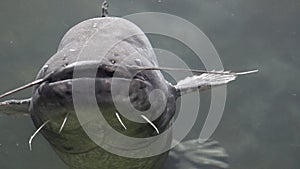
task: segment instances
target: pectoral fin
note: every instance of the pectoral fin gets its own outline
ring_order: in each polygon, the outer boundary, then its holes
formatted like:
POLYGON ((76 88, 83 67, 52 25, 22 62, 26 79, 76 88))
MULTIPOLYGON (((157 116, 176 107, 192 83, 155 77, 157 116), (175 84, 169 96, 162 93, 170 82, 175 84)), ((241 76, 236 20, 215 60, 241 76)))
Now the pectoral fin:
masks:
POLYGON ((177 93, 178 97, 185 94, 193 92, 198 90, 201 91, 207 90, 213 87, 224 85, 236 79, 237 76, 242 75, 258 72, 255 70, 253 71, 243 72, 237 73, 226 71, 212 71, 205 73, 200 74, 202 75, 197 75, 190 77, 188 77, 178 82, 176 86, 175 86, 177 93))
POLYGON ((198 140, 190 140, 179 144, 171 150, 169 156, 163 169, 225 169, 229 167, 227 160, 228 156, 223 148, 219 145, 217 141, 209 141, 201 142, 198 140))
POLYGON ((0 114, 3 113, 7 115, 14 116, 29 116, 30 114, 28 109, 30 104, 31 98, 27 99, 21 100, 10 100, 2 102, 0 102, 0 114))

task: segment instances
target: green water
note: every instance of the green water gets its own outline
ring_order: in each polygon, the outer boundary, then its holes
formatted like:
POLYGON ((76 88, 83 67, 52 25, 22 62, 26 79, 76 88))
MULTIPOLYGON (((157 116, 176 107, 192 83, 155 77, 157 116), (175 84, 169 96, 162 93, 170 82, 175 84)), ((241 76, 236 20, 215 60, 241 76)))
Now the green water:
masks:
MULTIPOLYGON (((138 12, 161 12, 173 14, 188 20, 200 28, 211 40, 219 53, 225 69, 234 70, 246 70, 256 68, 260 70, 259 74, 240 78, 235 82, 229 85, 225 111, 221 123, 212 137, 220 142, 228 151, 232 168, 239 169, 298 169, 300 165, 300 94, 299 90, 300 50, 299 46, 300 42, 300 1, 292 0, 287 1, 257 0, 246 1, 230 0, 225 1, 217 0, 163 0, 159 2, 155 0, 110 0, 110 14, 116 16, 122 16, 138 12)), ((64 33, 75 24, 86 19, 100 15, 99 0, 80 1, 76 0, 30 0, 26 1, 8 0, 1 0, 0 5, 0 93, 31 81, 44 62, 55 53, 59 42, 64 33)), ((67 168, 54 153, 44 138, 39 135, 33 142, 33 151, 29 151, 27 141, 35 129, 30 118, 13 118, 0 115, 0 169, 54 169, 63 169, 67 168)), ((150 39, 154 46, 167 49, 183 57, 192 68, 203 68, 201 63, 187 47, 171 39, 152 35, 150 39)), ((190 134, 190 138, 197 137, 203 119, 200 115, 199 121, 190 134)), ((209 94, 204 92, 200 112, 207 110, 209 94)), ((29 96, 30 90, 15 95, 9 98, 21 98, 29 96)))

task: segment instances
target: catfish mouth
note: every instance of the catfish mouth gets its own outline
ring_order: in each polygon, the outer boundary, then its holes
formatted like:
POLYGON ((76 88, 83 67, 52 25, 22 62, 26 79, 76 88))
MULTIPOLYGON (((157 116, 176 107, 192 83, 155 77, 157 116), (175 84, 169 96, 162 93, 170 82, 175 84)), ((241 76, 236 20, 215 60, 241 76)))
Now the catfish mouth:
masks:
MULTIPOLYGON (((44 83, 37 87, 39 92, 47 95, 51 93, 55 93, 63 98, 65 96, 72 95, 74 91, 74 86, 77 88, 76 91, 79 92, 83 85, 88 85, 95 88, 96 97, 105 94, 105 97, 100 98, 107 103, 113 102, 110 95, 108 98, 108 94, 111 94, 112 90, 118 90, 114 93, 119 93, 127 96, 135 92, 139 92, 135 89, 147 89, 144 94, 147 95, 148 89, 152 89, 153 87, 148 78, 145 71, 140 71, 134 66, 114 64, 108 64, 100 63, 96 61, 84 61, 82 62, 76 62, 65 67, 59 70, 53 72, 46 76, 44 83), (130 93, 126 93, 119 91, 125 84, 129 85, 130 93), (95 87, 90 85, 95 83, 95 87), (46 87, 49 91, 45 90, 46 87)), ((136 108, 140 110, 146 108, 136 108)), ((136 100, 138 99, 131 98, 131 100, 136 100)))
POLYGON ((144 111, 148 109, 150 105, 145 106, 145 102, 149 102, 147 96, 153 88, 153 87, 144 71, 139 71, 133 66, 110 64, 102 64, 96 61, 85 61, 83 62, 77 62, 47 75, 45 82, 38 86, 37 85, 37 90, 40 96, 45 96, 46 100, 57 102, 61 100, 63 103, 68 102, 73 104, 73 94, 82 95, 86 94, 82 88, 89 87, 95 88, 95 93, 98 103, 113 104, 112 94, 112 90, 116 90, 113 92, 117 94, 117 99, 121 102, 129 96, 131 102, 135 102, 134 107, 140 111, 144 111), (125 85, 129 86, 129 91, 124 88, 125 85))
MULTIPOLYGON (((109 65, 105 64, 99 64, 99 62, 77 62, 47 75, 44 82, 36 88, 33 101, 35 110, 40 113, 34 114, 45 120, 48 119, 52 119, 56 117, 64 118, 65 115, 70 112, 75 116, 74 103, 74 93, 77 96, 86 95, 84 88, 93 88, 95 95, 90 97, 96 97, 97 102, 100 109, 101 106, 113 111, 115 98, 112 98, 112 90, 116 90, 117 95, 116 99, 119 102, 130 99, 131 104, 138 110, 143 111, 149 109, 150 105, 148 97, 149 91, 153 89, 153 87, 146 76, 145 72, 141 71, 137 71, 132 67, 113 64, 109 65), (125 83, 129 85, 129 91, 123 91, 125 83), (115 80, 114 85, 117 85, 112 89, 113 80, 115 80)), ((71 130, 80 127, 78 122, 74 121, 73 125, 66 127, 71 130)), ((58 121, 56 128, 60 126, 61 120, 51 120, 54 121, 58 121)), ((86 105, 88 109, 89 104, 87 101, 86 105)), ((85 104, 86 100, 80 100, 85 104)), ((109 112, 113 115, 116 115, 113 113, 109 112)), ((105 110, 100 112, 106 112, 105 110)))
POLYGON ((49 83, 57 82, 66 80, 70 79, 91 78, 99 79, 108 78, 120 78, 129 80, 134 79, 145 81, 145 79, 141 76, 143 76, 140 71, 139 73, 133 64, 133 66, 126 65, 112 64, 108 64, 100 63, 96 61, 85 61, 81 62, 76 62, 65 67, 57 71, 55 71, 51 73, 46 77, 46 81, 49 83))

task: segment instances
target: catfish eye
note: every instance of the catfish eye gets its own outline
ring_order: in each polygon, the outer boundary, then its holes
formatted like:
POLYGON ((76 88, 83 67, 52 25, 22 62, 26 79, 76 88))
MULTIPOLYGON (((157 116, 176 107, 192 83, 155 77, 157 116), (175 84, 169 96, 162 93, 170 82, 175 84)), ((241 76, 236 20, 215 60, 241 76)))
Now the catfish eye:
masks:
POLYGON ((50 66, 46 64, 46 66, 45 64, 42 68, 42 72, 45 73, 46 73, 49 67, 50 66))
POLYGON ((113 59, 112 59, 109 61, 113 64, 115 64, 117 62, 113 59))

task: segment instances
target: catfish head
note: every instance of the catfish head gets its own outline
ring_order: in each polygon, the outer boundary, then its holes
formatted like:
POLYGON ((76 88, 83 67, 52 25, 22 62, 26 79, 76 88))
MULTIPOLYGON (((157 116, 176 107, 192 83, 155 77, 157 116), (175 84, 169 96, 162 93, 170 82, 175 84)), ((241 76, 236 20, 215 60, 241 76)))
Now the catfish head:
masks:
POLYGON ((142 70, 146 68, 158 67, 156 57, 148 40, 142 31, 132 23, 124 19, 107 17, 87 20, 74 27, 68 32, 62 40, 57 53, 46 63, 37 76, 37 79, 44 79, 42 83, 38 84, 34 88, 29 110, 35 125, 38 127, 48 121, 42 132, 49 142, 59 151, 77 153, 85 152, 97 146, 85 134, 82 127, 93 128, 93 130, 101 131, 98 138, 106 145, 105 137, 111 133, 109 129, 103 125, 104 122, 97 118, 100 112, 109 125, 120 133, 133 137, 148 137, 156 135, 165 130, 169 124, 175 112, 175 101, 178 95, 175 87, 166 81, 159 70, 142 70), (76 132, 81 138, 81 142, 74 142, 74 139, 69 139, 69 132, 72 138, 76 132), (78 104, 80 104, 81 113, 75 110, 78 104), (97 114, 93 109, 95 106, 99 109, 97 114))

